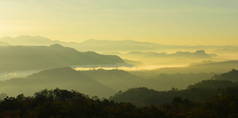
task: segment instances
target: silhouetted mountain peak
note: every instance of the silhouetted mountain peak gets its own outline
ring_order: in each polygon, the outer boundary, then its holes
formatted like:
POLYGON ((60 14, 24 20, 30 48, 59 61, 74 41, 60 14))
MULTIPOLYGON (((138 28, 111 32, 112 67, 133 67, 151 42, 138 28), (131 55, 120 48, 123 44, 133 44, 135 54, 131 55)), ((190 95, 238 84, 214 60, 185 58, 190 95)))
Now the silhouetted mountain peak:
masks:
POLYGON ((194 53, 199 54, 206 54, 206 51, 204 50, 198 50, 194 53))
MULTIPOLYGON (((28 77, 46 77, 48 78, 53 77, 57 77, 70 76, 75 76, 75 74, 79 74, 80 73, 75 70, 69 67, 63 67, 65 68, 60 68, 45 70, 38 73, 34 74, 28 77)), ((58 78, 54 78, 56 79, 58 78)))
POLYGON ((50 46, 50 47, 57 48, 63 48, 65 47, 59 44, 53 44, 51 45, 50 46))
POLYGON ((234 69, 229 72, 219 75, 214 76, 214 79, 219 80, 225 80, 234 81, 234 82, 238 81, 238 70, 234 69))
POLYGON ((53 44, 55 45, 47 46, 5 46, 0 47, 0 71, 8 71, 29 70, 34 70, 51 68, 55 68, 71 66, 92 66, 96 65, 100 66, 111 65, 111 66, 118 65, 122 65, 126 63, 120 57, 113 55, 103 55, 93 52, 80 52, 72 48, 66 47, 63 46, 58 44, 53 44))

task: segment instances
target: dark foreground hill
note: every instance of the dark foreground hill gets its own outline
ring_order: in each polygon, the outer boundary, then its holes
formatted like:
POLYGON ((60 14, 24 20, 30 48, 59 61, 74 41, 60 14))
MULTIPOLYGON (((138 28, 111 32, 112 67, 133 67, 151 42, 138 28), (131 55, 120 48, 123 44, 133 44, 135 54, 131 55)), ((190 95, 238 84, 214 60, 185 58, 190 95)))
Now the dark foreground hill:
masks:
POLYGON ((213 96, 217 96, 222 95, 223 91, 223 90, 231 88, 238 88, 238 84, 237 82, 238 78, 236 78, 236 82, 233 78, 233 82, 229 80, 229 76, 228 75, 230 74, 234 76, 233 74, 235 70, 232 71, 215 77, 219 79, 204 80, 195 84, 191 85, 187 88, 182 90, 173 89, 168 91, 156 91, 151 89, 145 88, 136 88, 130 89, 124 92, 119 92, 114 96, 110 98, 113 100, 119 102, 127 102, 132 103, 139 106, 156 105, 167 104, 172 102, 174 98, 178 97, 192 101, 199 102, 201 102, 213 96), (221 80, 220 77, 224 77, 225 74, 228 78, 226 79, 221 80))
POLYGON ((11 97, 6 98, 0 102, 0 117, 3 118, 156 118, 166 118, 164 113, 162 113, 159 109, 151 107, 145 108, 137 108, 131 104, 123 103, 118 104, 108 100, 100 100, 96 98, 92 99, 80 93, 74 91, 70 91, 64 90, 57 89, 53 90, 44 90, 35 94, 33 97, 24 97, 24 95, 20 95, 15 98, 11 97))
POLYGON ((62 90, 58 89, 50 90, 45 90, 35 93, 35 95, 31 97, 26 97, 22 94, 15 97, 6 97, 4 100, 0 101, 0 117, 3 118, 237 118, 238 114, 237 112, 238 104, 238 96, 237 94, 238 88, 235 88, 224 91, 222 95, 212 97, 201 102, 193 102, 186 99, 178 98, 173 99, 172 103, 155 107, 156 106, 140 107, 136 107, 129 103, 116 103, 112 101, 105 99, 101 100, 95 97, 94 98, 90 98, 78 92, 74 91, 62 90))
POLYGON ((29 70, 33 70, 49 68, 61 67, 68 66, 72 66, 99 65, 103 66, 104 65, 118 65, 125 64, 123 60, 120 57, 111 55, 101 55, 94 52, 79 52, 73 49, 74 48, 69 48, 61 46, 62 45, 54 44, 56 45, 46 46, 4 46, 0 47, 0 71, 14 71, 29 70))
POLYGON ((233 69, 233 70, 227 73, 226 73, 219 75, 214 76, 213 79, 220 80, 227 80, 235 82, 238 82, 238 70, 233 69))

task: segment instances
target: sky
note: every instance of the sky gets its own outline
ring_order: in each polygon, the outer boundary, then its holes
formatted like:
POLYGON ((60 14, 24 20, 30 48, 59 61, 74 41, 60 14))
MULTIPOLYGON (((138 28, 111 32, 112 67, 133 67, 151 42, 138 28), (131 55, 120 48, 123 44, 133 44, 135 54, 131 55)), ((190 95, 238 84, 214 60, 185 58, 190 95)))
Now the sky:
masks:
POLYGON ((0 0, 0 36, 37 35, 48 37, 54 40, 71 41, 79 42, 90 39, 109 40, 132 40, 154 42, 165 44, 198 45, 238 45, 238 0, 0 0))

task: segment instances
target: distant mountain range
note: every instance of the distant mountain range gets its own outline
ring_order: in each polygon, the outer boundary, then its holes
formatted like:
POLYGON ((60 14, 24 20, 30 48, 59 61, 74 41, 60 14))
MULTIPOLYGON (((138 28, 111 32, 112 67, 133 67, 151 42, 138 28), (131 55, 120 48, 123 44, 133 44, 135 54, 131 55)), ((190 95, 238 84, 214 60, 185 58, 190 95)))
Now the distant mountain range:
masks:
POLYGON ((227 72, 233 69, 238 69, 238 60, 230 60, 226 61, 214 61, 192 64, 186 67, 172 67, 157 69, 148 72, 151 73, 222 73, 227 72))
POLYGON ((0 46, 0 70, 1 72, 8 71, 13 71, 30 70, 34 70, 50 68, 62 67, 71 66, 89 66, 87 65, 93 66, 97 65, 104 66, 111 66, 126 65, 126 64, 120 57, 112 55, 104 55, 98 54, 94 52, 80 52, 72 48, 64 47, 60 45, 56 44, 48 46, 0 46))
POLYGON ((71 47, 81 51, 110 51, 108 52, 115 51, 129 51, 127 50, 134 51, 142 51, 149 50, 147 51, 155 50, 174 49, 198 49, 217 48, 221 50, 228 49, 238 50, 238 46, 221 46, 201 45, 196 45, 192 46, 182 45, 164 45, 156 43, 144 42, 129 40, 97 40, 93 39, 87 40, 83 42, 67 42, 56 40, 51 40, 51 39, 39 36, 19 36, 17 37, 6 37, 0 38, 0 42, 1 42, 5 45, 33 45, 37 46, 41 45, 46 45, 48 46, 54 44, 60 44, 67 47, 71 47))
POLYGON ((198 50, 194 52, 183 51, 179 51, 175 53, 165 53, 149 52, 131 52, 127 54, 129 55, 140 56, 144 57, 159 58, 159 57, 162 58, 172 58, 170 57, 177 58, 209 58, 214 57, 217 55, 215 54, 209 54, 205 52, 207 51, 203 50, 198 50))
MULTIPOLYGON (((132 72, 128 72, 120 70, 103 70, 103 69, 83 71, 75 71, 74 69, 66 67, 67 68, 59 68, 46 70, 36 73, 24 78, 15 78, 8 80, 0 82, 0 92, 6 92, 12 95, 19 94, 19 92, 23 92, 27 94, 31 94, 42 89, 47 88, 54 88, 75 89, 92 96, 96 95, 102 97, 107 97, 112 95, 118 91, 122 90, 124 91, 131 88, 136 88, 144 86, 145 87, 152 88, 156 90, 168 90, 175 87, 175 88, 182 89, 187 88, 190 84, 194 84, 188 88, 195 88, 198 86, 200 87, 210 86, 209 81, 214 80, 225 81, 229 81, 236 82, 237 80, 238 71, 234 70, 227 73, 222 74, 214 76, 214 73, 190 73, 190 71, 183 73, 169 74, 161 73, 158 71, 150 71, 142 72, 144 71, 132 72), (202 83, 203 86, 199 85, 199 81, 203 81, 207 83, 202 83), (33 87, 35 89, 29 89, 33 87)), ((215 85, 211 85, 211 87, 222 86, 218 81, 215 85)), ((228 84, 231 82, 223 82, 228 84)), ((163 97, 160 99, 164 99, 163 97)))
POLYGON ((78 43, 71 42, 67 42, 56 40, 52 40, 48 38, 40 36, 30 36, 24 35, 26 36, 9 37, 4 37, 0 38, 0 44, 4 44, 6 46, 12 45, 13 46, 49 46, 55 44, 59 44, 64 46, 73 48, 77 47, 78 43))
POLYGON ((36 46, 40 45, 42 46, 47 45, 51 45, 57 43, 57 41, 54 41, 44 37, 38 36, 19 36, 17 37, 4 37, 0 38, 0 42, 4 42, 9 45, 23 45, 28 46, 26 45, 36 46))
POLYGON ((119 41, 101 40, 95 40, 93 39, 87 40, 81 43, 71 42, 67 42, 55 40, 51 40, 47 38, 39 36, 20 36, 16 37, 6 37, 0 38, 0 42, 10 45, 22 45, 45 46, 43 45, 48 46, 54 44, 60 44, 64 46, 70 47, 83 51, 118 51, 137 50, 147 50, 156 48, 161 47, 159 44, 150 43, 144 42, 140 42, 128 40, 119 41))
POLYGON ((81 43, 80 42, 79 49, 80 49, 98 50, 99 49, 101 51, 126 51, 131 50, 129 51, 138 50, 150 50, 162 48, 163 46, 159 44, 154 43, 142 42, 135 41, 129 40, 114 41, 108 40, 101 40, 89 39, 91 40, 87 40, 81 43))

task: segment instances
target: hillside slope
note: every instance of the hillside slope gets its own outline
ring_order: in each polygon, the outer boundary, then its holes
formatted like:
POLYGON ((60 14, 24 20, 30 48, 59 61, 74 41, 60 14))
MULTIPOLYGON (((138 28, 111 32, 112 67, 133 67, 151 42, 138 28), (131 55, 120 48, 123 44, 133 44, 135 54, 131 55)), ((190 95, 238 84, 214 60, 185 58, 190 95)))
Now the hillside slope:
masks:
POLYGON ((191 85, 187 88, 182 90, 173 89, 168 91, 156 91, 152 89, 144 88, 133 88, 128 90, 124 92, 119 92, 110 98, 113 100, 117 102, 127 102, 132 103, 139 106, 154 105, 168 104, 172 102, 176 97, 178 97, 192 101, 194 101, 198 102, 203 101, 211 97, 223 95, 221 94, 227 89, 233 88, 237 88, 238 87, 238 83, 236 82, 229 81, 229 77, 226 79, 222 80, 217 76, 223 77, 228 74, 233 72, 234 70, 233 71, 219 75, 216 75, 218 79, 204 80, 195 84, 191 85))
POLYGON ((95 65, 118 65, 125 64, 125 63, 120 57, 112 55, 101 55, 94 52, 79 52, 72 48, 64 47, 60 45, 56 44, 55 45, 47 46, 8 46, 0 47, 0 71, 12 71, 29 70, 51 68, 61 67, 68 66, 76 66, 95 65))
POLYGON ((35 92, 43 89, 47 89, 62 88, 71 90, 72 89, 80 91, 83 93, 86 93, 90 95, 95 96, 106 97, 111 95, 116 91, 114 91, 110 88, 105 86, 86 75, 80 72, 74 70, 70 68, 59 68, 57 69, 47 70, 36 73, 25 78, 17 78, 5 81, 0 82, 0 92, 8 93, 10 95, 15 95, 21 93, 23 93, 27 95, 31 95, 35 92))

